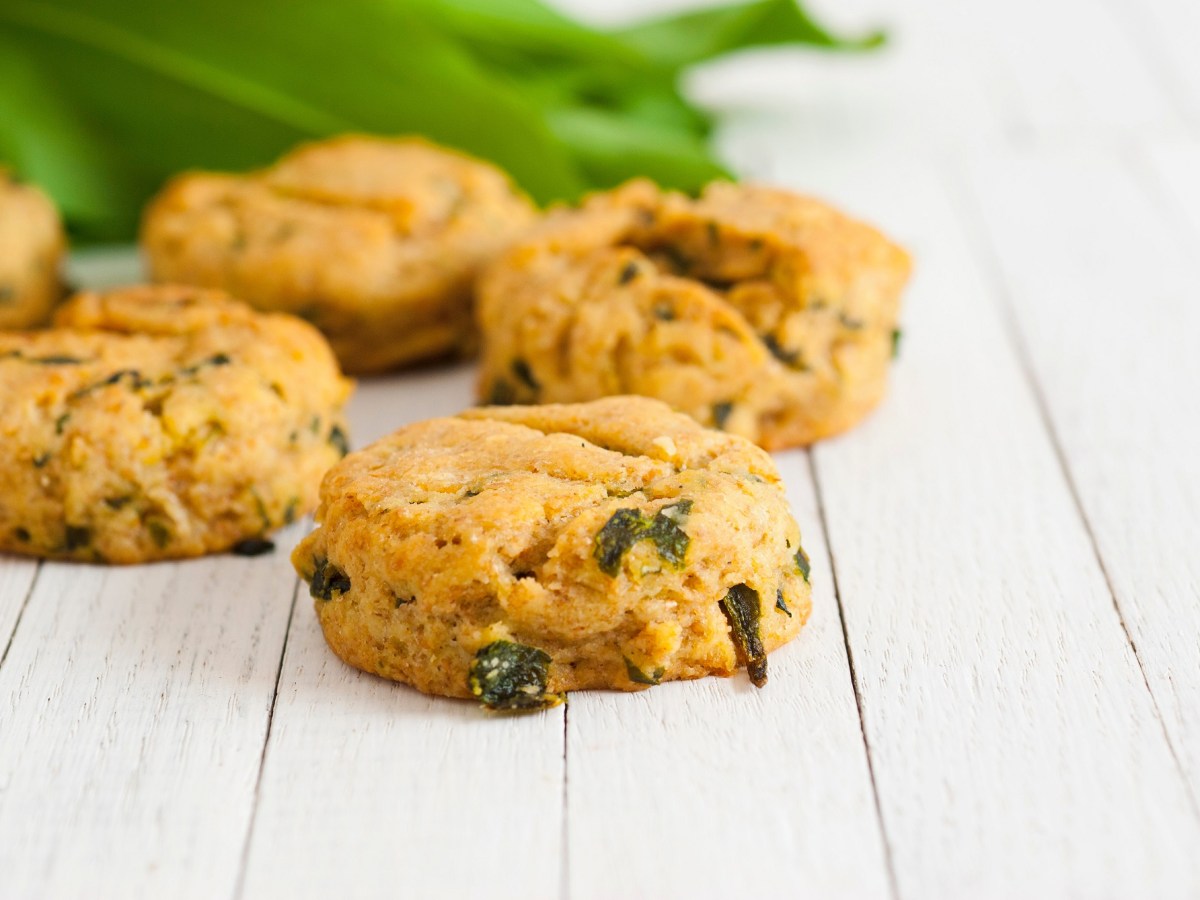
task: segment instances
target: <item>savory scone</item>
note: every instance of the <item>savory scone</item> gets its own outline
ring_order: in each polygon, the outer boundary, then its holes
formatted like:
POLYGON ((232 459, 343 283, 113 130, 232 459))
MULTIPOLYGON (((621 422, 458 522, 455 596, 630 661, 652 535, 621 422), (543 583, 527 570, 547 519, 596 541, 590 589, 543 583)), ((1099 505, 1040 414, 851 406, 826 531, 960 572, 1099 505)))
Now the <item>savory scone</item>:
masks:
POLYGON ((703 423, 749 438, 768 449, 805 445, 853 426, 880 401, 896 341, 899 296, 911 268, 907 254, 876 231, 815 200, 768 187, 713 183, 698 199, 660 191, 648 182, 638 181, 588 199, 580 209, 557 211, 486 271, 479 285, 477 314, 483 336, 480 400, 492 403, 575 402, 626 392, 656 397, 703 423))
POLYGON ((0 335, 0 551, 97 562, 130 563, 263 546, 254 539, 313 510, 322 474, 347 451, 342 407, 351 389, 320 333, 292 316, 259 314, 222 293, 187 287, 158 286, 79 294, 58 309, 53 329, 0 335))
POLYGON ((527 709, 556 704, 566 691, 593 688, 636 690, 662 681, 730 674, 743 665, 759 687, 766 681, 766 653, 796 636, 810 611, 809 567, 774 464, 767 454, 743 438, 706 429, 657 400, 616 396, 587 404, 483 408, 406 427, 337 463, 323 481, 317 528, 294 550, 293 563, 309 585, 324 634, 333 651, 349 664, 434 694, 477 698, 492 709, 527 709))
POLYGON ((44 324, 62 293, 60 266, 65 244, 61 223, 55 207, 41 191, 20 181, 5 169, 0 168, 0 329, 30 328, 44 324))
POLYGON ((326 334, 345 370, 358 373, 374 372, 430 358, 474 351, 475 337, 471 309, 476 273, 534 220, 535 208, 495 166, 415 138, 389 139, 347 136, 301 146, 266 170, 246 175, 191 173, 175 178, 146 210, 141 239, 153 279, 223 288, 261 309, 291 312, 312 322, 326 334))

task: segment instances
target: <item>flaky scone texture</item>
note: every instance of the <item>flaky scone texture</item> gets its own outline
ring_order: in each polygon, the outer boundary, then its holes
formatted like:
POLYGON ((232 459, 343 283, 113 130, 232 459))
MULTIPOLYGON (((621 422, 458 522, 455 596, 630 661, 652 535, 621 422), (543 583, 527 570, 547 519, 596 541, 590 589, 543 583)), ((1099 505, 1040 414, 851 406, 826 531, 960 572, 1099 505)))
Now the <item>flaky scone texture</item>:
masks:
POLYGON ((0 551, 95 562, 130 563, 223 551, 246 539, 258 537, 313 510, 322 474, 346 452, 342 406, 351 391, 325 341, 313 327, 291 316, 259 313, 221 293, 186 287, 155 286, 76 295, 57 311, 52 329, 0 336, 0 551))
POLYGON ((349 664, 434 694, 478 698, 495 709, 549 706, 566 691, 590 688, 639 689, 661 681, 729 674, 746 665, 757 684, 766 680, 766 652, 795 637, 810 612, 808 564, 771 457, 743 438, 705 429, 656 400, 619 396, 586 404, 480 408, 406 427, 337 463, 323 481, 317 528, 296 549, 292 561, 311 587, 319 620, 331 649, 349 664))
POLYGON ((146 210, 141 239, 153 279, 223 288, 261 309, 287 311, 311 321, 326 334, 346 372, 369 373, 444 355, 471 352, 475 343, 471 309, 476 273, 534 220, 535 208, 495 166, 415 137, 390 139, 350 135, 300 146, 267 170, 244 175, 189 173, 173 179, 146 210))
POLYGON ((21 329, 42 325, 48 320, 52 309, 62 296, 60 266, 65 247, 62 225, 54 205, 40 190, 17 179, 0 166, 0 329, 21 329))
POLYGON ((806 444, 845 430, 863 418, 881 399, 896 342, 899 299, 910 270, 909 256, 877 231, 814 199, 763 186, 714 183, 697 199, 659 190, 647 181, 634 181, 610 193, 593 195, 578 209, 558 210, 488 269, 480 281, 477 313, 484 339, 479 389, 481 401, 496 403, 573 402, 626 392, 657 397, 702 423, 747 437, 769 450, 806 444))

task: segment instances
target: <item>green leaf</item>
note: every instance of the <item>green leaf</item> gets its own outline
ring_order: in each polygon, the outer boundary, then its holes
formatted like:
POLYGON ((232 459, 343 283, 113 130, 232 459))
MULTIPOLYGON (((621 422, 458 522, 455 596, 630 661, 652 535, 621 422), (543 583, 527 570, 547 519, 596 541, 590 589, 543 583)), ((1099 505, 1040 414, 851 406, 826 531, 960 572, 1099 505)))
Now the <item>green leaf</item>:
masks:
POLYGON ((386 135, 416 133, 496 162, 539 201, 575 200, 584 190, 607 187, 641 174, 687 191, 725 173, 706 143, 712 120, 678 94, 680 68, 742 47, 791 42, 850 47, 816 25, 790 0, 755 0, 606 33, 575 22, 535 0, 294 0, 286 4, 218 0, 202 3, 164 3, 159 0, 8 0, 0 6, 0 155, 51 192, 76 230, 93 239, 126 239, 134 233, 142 204, 172 174, 187 168, 243 170, 266 165, 299 141, 353 130, 386 135))

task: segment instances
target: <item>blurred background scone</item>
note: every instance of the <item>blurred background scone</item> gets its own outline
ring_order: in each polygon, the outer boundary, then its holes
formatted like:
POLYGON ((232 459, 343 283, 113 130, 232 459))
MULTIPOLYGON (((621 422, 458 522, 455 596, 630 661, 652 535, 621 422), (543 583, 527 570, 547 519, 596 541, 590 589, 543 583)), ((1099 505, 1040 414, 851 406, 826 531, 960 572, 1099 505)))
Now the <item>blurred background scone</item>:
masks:
POLYGON ((535 208, 497 167, 419 139, 346 136, 301 146, 264 171, 243 175, 192 173, 175 178, 147 208, 141 238, 152 279, 224 288, 261 309, 288 311, 311 321, 326 334, 345 370, 357 373, 375 372, 431 358, 472 352, 475 344, 471 307, 474 281, 480 267, 503 249, 535 219, 535 208))
POLYGON ((351 390, 322 335, 292 315, 260 314, 222 293, 187 287, 155 286, 77 295, 58 310, 52 330, 0 334, 0 551, 96 562, 130 563, 223 551, 262 535, 313 510, 322 473, 346 452, 346 431, 341 409, 351 390))
POLYGON ((17 329, 44 325, 63 292, 59 266, 65 249, 65 241, 59 216, 53 204, 41 191, 21 181, 0 166, 0 329, 17 329))
POLYGON ((896 342, 899 298, 911 268, 907 254, 875 230, 813 199, 769 187, 714 182, 697 199, 659 190, 648 181, 634 181, 612 192, 593 195, 578 209, 558 210, 486 271, 479 286, 477 314, 484 337, 479 399, 493 403, 571 402, 626 392, 654 396, 705 424, 748 437, 768 449, 807 444, 851 427, 880 401, 896 342))

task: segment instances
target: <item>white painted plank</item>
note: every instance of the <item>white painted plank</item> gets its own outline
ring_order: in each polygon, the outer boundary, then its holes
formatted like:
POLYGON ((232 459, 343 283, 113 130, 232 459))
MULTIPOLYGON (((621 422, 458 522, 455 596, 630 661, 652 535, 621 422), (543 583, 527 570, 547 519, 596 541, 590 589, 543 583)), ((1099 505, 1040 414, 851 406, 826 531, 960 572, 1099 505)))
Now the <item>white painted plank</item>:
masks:
MULTIPOLYGON (((127 568, 45 563, 0 675, 0 876, 5 896, 46 898, 93 896, 199 898, 229 895, 235 883, 250 817, 267 721, 296 581, 283 550, 251 560, 229 556, 127 568)), ((296 525, 279 540, 286 547, 300 534, 296 525)))
MULTIPOLYGON (((917 273, 904 309, 905 338, 891 397, 863 427, 814 451, 882 810, 901 897, 1185 897, 1200 891, 1200 827, 1035 403, 1001 323, 997 302, 962 234, 963 228, 933 167, 898 168, 883 159, 833 162, 823 170, 788 170, 785 146, 777 172, 826 194, 885 226, 915 251, 917 273)), ((1035 219, 1042 208, 1031 199, 1024 218, 1035 219)), ((1084 331, 1061 339, 1088 340, 1084 331)), ((997 179, 998 194, 1012 186, 997 179)))
POLYGON ((1200 796, 1200 561, 1195 550, 1200 528, 1200 290, 1196 285, 1196 261, 1200 256, 1200 230, 1189 235, 1183 217, 1200 224, 1195 209, 1200 200, 1200 142, 1189 147, 1166 147, 1154 157, 1165 191, 1161 208, 1119 157, 1103 152, 989 159, 971 168, 972 182, 1031 362, 1115 594, 1195 796, 1200 796))
POLYGON ((1200 42, 1200 5, 1193 0, 1108 0, 1107 4, 1120 19, 1131 36, 1138 44, 1147 62, 1193 128, 1200 122, 1200 55, 1195 51, 1200 42))
POLYGON ((3 659, 5 650, 8 646, 36 577, 38 568, 37 561, 11 556, 0 555, 0 663, 3 659))
MULTIPOLYGON (((245 879, 245 897, 438 897, 541 898, 558 896, 561 877, 563 794, 563 709, 524 717, 488 716, 473 703, 424 696, 405 686, 357 672, 339 661, 326 646, 304 590, 292 624, 266 758, 245 879)), ((473 402, 471 367, 451 366, 363 382, 349 410, 352 436, 361 445, 410 421, 458 412, 473 402)))
POLYGON ((770 656, 770 681, 763 690, 754 689, 742 673, 732 678, 668 684, 634 695, 590 691, 573 695, 568 713, 568 895, 574 900, 604 900, 616 897, 889 897, 886 861, 825 546, 805 453, 795 450, 777 457, 813 568, 814 611, 798 639, 770 656))

